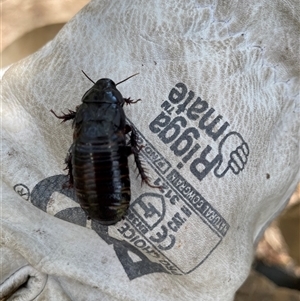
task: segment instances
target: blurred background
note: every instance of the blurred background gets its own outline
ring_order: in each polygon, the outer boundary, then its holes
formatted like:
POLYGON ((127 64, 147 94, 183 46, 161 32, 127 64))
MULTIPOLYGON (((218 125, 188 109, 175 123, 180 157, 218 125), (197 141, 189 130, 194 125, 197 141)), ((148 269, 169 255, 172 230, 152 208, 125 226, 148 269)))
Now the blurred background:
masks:
MULTIPOLYGON (((291 198, 289 204, 285 210, 267 229, 264 234, 256 249, 256 254, 251 273, 245 283, 236 294, 235 301, 254 301, 258 300, 269 301, 300 301, 300 295, 300 184, 291 198)), ((2 10, 1 15, 2 20, 1 25, 1 70, 5 69, 11 64, 27 56, 36 51, 48 42, 53 39, 60 29, 84 6, 90 1, 87 0, 2 0, 1 5, 2 10)))

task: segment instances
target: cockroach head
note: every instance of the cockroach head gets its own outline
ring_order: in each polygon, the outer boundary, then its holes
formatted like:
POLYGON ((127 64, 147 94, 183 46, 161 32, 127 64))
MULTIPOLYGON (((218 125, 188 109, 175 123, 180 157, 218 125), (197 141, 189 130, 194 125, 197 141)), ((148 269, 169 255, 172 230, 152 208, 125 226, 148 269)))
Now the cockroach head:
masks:
POLYGON ((121 81, 116 84, 110 79, 106 78, 103 78, 95 82, 82 70, 81 70, 86 77, 93 83, 98 86, 99 86, 100 89, 110 88, 114 88, 118 85, 137 75, 140 73, 138 73, 134 74, 121 81))
POLYGON ((104 90, 112 88, 116 88, 116 84, 110 79, 106 78, 103 78, 95 82, 82 70, 81 70, 86 77, 95 85, 96 85, 99 90, 104 90))

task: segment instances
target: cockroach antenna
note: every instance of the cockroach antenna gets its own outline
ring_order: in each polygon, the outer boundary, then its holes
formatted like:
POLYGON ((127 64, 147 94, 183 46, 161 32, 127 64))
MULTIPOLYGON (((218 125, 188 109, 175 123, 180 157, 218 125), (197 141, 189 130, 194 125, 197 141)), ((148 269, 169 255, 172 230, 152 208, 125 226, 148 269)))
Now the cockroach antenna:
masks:
POLYGON ((134 74, 123 80, 117 83, 116 86, 120 84, 121 83, 122 83, 135 76, 139 74, 140 73, 135 73, 137 74, 134 74))
POLYGON ((81 70, 84 75, 94 84, 96 84, 83 70, 81 70))

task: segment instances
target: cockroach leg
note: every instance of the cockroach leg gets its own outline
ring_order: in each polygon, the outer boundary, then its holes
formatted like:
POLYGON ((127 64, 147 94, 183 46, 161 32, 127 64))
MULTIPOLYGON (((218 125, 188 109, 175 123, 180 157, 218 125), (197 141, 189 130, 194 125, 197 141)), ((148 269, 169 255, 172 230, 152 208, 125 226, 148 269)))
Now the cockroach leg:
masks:
POLYGON ((65 160, 66 168, 64 169, 69 171, 68 172, 69 179, 63 186, 63 188, 73 188, 74 180, 72 170, 72 158, 71 147, 69 151, 65 160))
POLYGON ((145 183, 150 187, 154 188, 158 188, 160 189, 164 187, 160 186, 159 186, 151 184, 150 180, 146 173, 146 170, 143 165, 139 155, 140 150, 144 147, 143 146, 139 146, 137 142, 138 138, 137 134, 134 128, 132 126, 131 128, 131 136, 130 140, 131 148, 131 152, 133 153, 135 160, 136 165, 140 175, 142 179, 142 184, 145 183))
POLYGON ((124 131, 124 135, 125 135, 132 131, 132 127, 130 125, 126 124, 125 127, 124 131))
POLYGON ((52 110, 49 111, 54 114, 56 118, 57 117, 59 119, 63 119, 62 122, 66 122, 66 121, 74 119, 76 116, 76 112, 71 110, 67 110, 70 112, 67 114, 66 114, 62 112, 63 115, 61 116, 58 115, 52 110))
POLYGON ((141 101, 141 99, 133 100, 129 98, 123 98, 124 101, 127 105, 137 103, 139 101, 141 101))

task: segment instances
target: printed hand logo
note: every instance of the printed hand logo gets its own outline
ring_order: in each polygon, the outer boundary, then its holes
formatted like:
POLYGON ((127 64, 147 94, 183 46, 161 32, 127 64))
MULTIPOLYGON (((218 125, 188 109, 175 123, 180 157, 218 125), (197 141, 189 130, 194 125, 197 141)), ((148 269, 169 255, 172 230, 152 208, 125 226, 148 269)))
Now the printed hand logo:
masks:
POLYGON ((240 134, 236 132, 231 132, 225 136, 222 140, 219 145, 219 154, 221 158, 217 166, 214 170, 215 176, 221 178, 226 174, 230 168, 235 175, 239 174, 244 168, 247 163, 248 158, 249 154, 249 149, 248 145, 244 140, 240 134))

